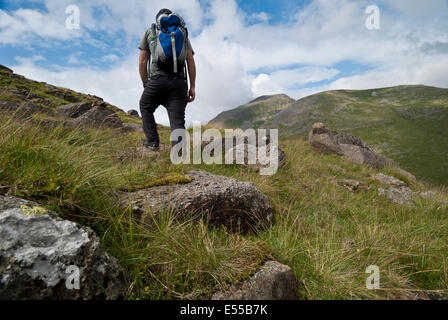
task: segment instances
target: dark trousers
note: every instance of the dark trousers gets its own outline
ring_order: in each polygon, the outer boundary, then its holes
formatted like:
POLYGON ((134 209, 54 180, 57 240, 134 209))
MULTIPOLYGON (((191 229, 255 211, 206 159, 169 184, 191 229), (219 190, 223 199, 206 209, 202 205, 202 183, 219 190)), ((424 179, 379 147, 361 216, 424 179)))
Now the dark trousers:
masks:
POLYGON ((158 77, 147 80, 143 94, 140 100, 140 107, 143 123, 143 127, 145 134, 150 142, 155 142, 159 143, 159 137, 155 120, 154 113, 159 106, 162 105, 167 109, 172 132, 177 129, 185 129, 185 111, 188 100, 187 91, 187 85, 185 79, 181 77, 158 77))

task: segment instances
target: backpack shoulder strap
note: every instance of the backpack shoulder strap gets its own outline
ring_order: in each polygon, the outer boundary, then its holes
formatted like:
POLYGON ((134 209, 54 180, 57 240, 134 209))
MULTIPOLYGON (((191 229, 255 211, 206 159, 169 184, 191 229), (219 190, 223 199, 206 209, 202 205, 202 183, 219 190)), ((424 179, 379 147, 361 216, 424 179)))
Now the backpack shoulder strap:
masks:
POLYGON ((152 35, 156 41, 157 38, 157 32, 156 25, 154 22, 151 27, 152 33, 152 35))

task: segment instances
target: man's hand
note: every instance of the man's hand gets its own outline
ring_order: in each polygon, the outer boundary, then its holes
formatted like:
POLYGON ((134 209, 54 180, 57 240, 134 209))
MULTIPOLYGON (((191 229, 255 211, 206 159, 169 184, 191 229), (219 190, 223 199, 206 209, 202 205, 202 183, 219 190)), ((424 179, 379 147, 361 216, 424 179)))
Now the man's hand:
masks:
POLYGON ((192 50, 188 50, 187 59, 188 70, 190 81, 190 85, 191 87, 188 94, 188 102, 192 102, 195 100, 196 96, 195 86, 196 80, 196 68, 192 50))
POLYGON ((190 103, 194 101, 196 96, 195 88, 193 87, 191 88, 190 89, 188 95, 188 102, 190 103))

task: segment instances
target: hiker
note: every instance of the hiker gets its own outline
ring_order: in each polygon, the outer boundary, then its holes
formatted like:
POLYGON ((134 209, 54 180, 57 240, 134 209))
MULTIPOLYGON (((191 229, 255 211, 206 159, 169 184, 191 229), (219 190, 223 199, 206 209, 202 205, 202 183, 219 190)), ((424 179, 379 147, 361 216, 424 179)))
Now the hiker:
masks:
MULTIPOLYGON (((144 132, 147 138, 142 145, 154 151, 158 151, 160 142, 154 115, 157 108, 162 105, 167 109, 172 131, 179 129, 185 129, 185 111, 187 103, 195 100, 195 88, 196 70, 194 58, 194 52, 188 37, 188 31, 182 17, 168 9, 161 9, 156 17, 156 22, 145 33, 140 43, 139 71, 144 88, 143 94, 140 100, 140 107, 143 123, 144 132), (187 66, 190 83, 190 89, 188 90, 186 70, 187 66), (151 57, 150 72, 148 79, 148 63, 151 57)), ((172 141, 172 146, 183 140, 181 136, 178 141, 172 141)))

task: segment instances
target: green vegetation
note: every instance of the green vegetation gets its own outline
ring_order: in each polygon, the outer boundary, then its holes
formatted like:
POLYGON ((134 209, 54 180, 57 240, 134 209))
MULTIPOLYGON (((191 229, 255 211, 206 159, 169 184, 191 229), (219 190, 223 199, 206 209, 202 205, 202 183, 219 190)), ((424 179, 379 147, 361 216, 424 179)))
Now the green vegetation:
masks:
POLYGON ((294 101, 293 99, 285 95, 277 95, 273 96, 261 97, 252 101, 246 105, 241 106, 233 110, 221 113, 221 114, 210 122, 210 124, 216 127, 227 128, 240 128, 244 129, 257 127, 257 124, 263 124, 267 121, 271 120, 278 112, 282 110, 288 105, 294 101))
MULTIPOLYGON (((406 299, 448 296, 448 188, 417 183, 412 185, 414 192, 431 190, 436 194, 433 199, 416 198, 415 207, 396 205, 379 196, 377 190, 381 186, 370 178, 377 171, 350 163, 336 156, 326 156, 315 153, 301 134, 305 134, 312 122, 325 122, 330 128, 349 132, 360 136, 382 153, 396 160, 400 165, 419 176, 440 184, 447 182, 447 90, 417 86, 359 91, 340 91, 324 93, 293 103, 285 96, 253 100, 251 107, 240 106, 237 117, 231 112, 226 113, 227 119, 241 119, 246 126, 253 121, 258 126, 272 125, 280 128, 283 136, 280 144, 286 155, 287 165, 274 176, 264 177, 241 166, 175 166, 171 164, 168 150, 147 158, 134 155, 144 137, 139 133, 119 134, 111 129, 50 127, 44 122, 54 118, 47 114, 35 114, 32 121, 26 122, 0 114, 0 186, 9 188, 9 194, 36 201, 47 209, 55 210, 64 218, 91 226, 100 237, 107 250, 118 259, 127 272, 129 287, 127 299, 207 299, 216 290, 237 282, 253 274, 262 261, 272 258, 291 266, 299 281, 299 294, 302 299, 406 299), (246 181, 251 181, 267 195, 276 212, 273 227, 254 235, 242 236, 229 233, 225 228, 211 229, 204 224, 176 218, 172 211, 151 216, 143 222, 135 218, 131 210, 122 210, 116 207, 113 200, 117 192, 138 190, 150 186, 190 182, 184 173, 192 169, 200 169, 246 181), (365 269, 371 265, 379 266, 381 273, 381 290, 367 291, 365 269), (339 186, 337 182, 343 179, 355 179, 371 186, 370 190, 353 193, 339 186)), ((0 70, 0 100, 22 102, 14 90, 22 90, 42 100, 42 106, 53 109, 72 101, 95 102, 98 98, 32 81, 0 70)), ((113 106, 124 122, 140 122, 113 106)), ((160 127, 162 143, 169 144, 169 128, 160 127)), ((387 168, 382 172, 404 178, 387 168)), ((43 209, 30 208, 39 214, 43 209)))
POLYGON ((156 179, 149 182, 149 183, 132 186, 126 186, 122 188, 122 191, 132 192, 157 186, 170 185, 183 184, 191 182, 195 179, 193 178, 179 174, 170 174, 160 178, 156 179))
MULTIPOLYGON (((40 101, 35 103, 35 104, 50 111, 55 111, 59 106, 81 102, 89 102, 91 103, 101 101, 100 98, 90 95, 79 93, 65 88, 57 87, 25 78, 19 75, 9 73, 4 70, 0 70, 0 101, 8 101, 22 103, 27 95, 31 99, 36 99, 40 101), (14 91, 19 91, 19 93, 14 93, 14 91)), ((107 107, 115 111, 120 118, 125 123, 134 123, 141 124, 141 120, 135 117, 130 116, 115 106, 108 104, 107 107)))
MULTIPOLYGON (((404 169, 414 174, 420 179, 439 185, 448 185, 448 161, 447 157, 448 141, 448 89, 444 89, 422 86, 401 86, 397 87, 357 91, 351 90, 343 90, 320 93, 285 105, 281 105, 276 114, 265 119, 253 115, 259 109, 250 104, 225 112, 210 123, 215 126, 216 121, 221 122, 220 126, 237 127, 239 123, 244 123, 245 127, 264 127, 279 128, 281 136, 286 137, 306 136, 314 122, 324 122, 329 129, 345 132, 359 136, 381 154, 394 160, 404 169), (234 121, 230 119, 238 119, 238 123, 234 121)), ((274 101, 267 100, 263 102, 274 106, 279 106, 274 101)))
MULTIPOLYGON (((156 155, 152 159, 137 157, 122 162, 122 151, 135 149, 144 137, 140 134, 118 135, 111 129, 68 129, 61 126, 50 130, 29 122, 24 123, 2 114, 0 121, 0 185, 9 187, 12 195, 37 201, 41 204, 60 213, 62 217, 89 225, 96 231, 108 251, 118 259, 128 272, 129 282, 129 298, 136 299, 208 298, 219 284, 223 286, 249 276, 266 257, 269 251, 262 241, 246 239, 223 230, 208 230, 204 224, 188 221, 180 221, 170 212, 155 216, 144 224, 135 221, 130 210, 124 211, 114 207, 111 200, 116 192, 130 187, 169 184, 175 181, 188 182, 181 174, 186 168, 172 166, 168 154, 156 155)), ((161 136, 168 141, 168 131, 162 128, 161 136)))
MULTIPOLYGON (((9 186, 11 194, 37 201, 47 208, 56 210, 65 218, 89 225, 97 232, 108 251, 118 259, 128 272, 129 284, 128 299, 208 299, 215 289, 227 286, 251 275, 262 261, 271 257, 291 266, 299 281, 299 294, 302 299, 391 299, 424 298, 434 294, 448 296, 447 244, 448 240, 448 190, 441 188, 431 188, 437 195, 433 200, 418 199, 414 207, 394 205, 378 195, 376 189, 381 186, 369 178, 375 170, 352 164, 339 157, 321 155, 314 152, 306 141, 296 137, 280 141, 287 157, 287 166, 272 177, 265 177, 240 166, 175 166, 170 163, 168 150, 151 158, 133 157, 123 160, 123 151, 136 149, 143 138, 141 134, 118 135, 112 130, 54 128, 50 130, 32 123, 23 123, 2 115, 0 122, 0 185, 9 186), (224 229, 210 229, 203 223, 176 219, 172 212, 155 215, 143 224, 133 217, 131 210, 124 211, 114 207, 111 200, 118 190, 164 183, 168 184, 191 168, 200 169, 246 181, 251 181, 268 196, 276 212, 273 227, 256 235, 241 236, 229 233, 224 229), (365 268, 376 264, 381 270, 381 290, 370 291, 365 288, 365 268), (353 193, 336 184, 339 179, 354 179, 372 185, 371 190, 353 193)), ((169 130, 162 129, 162 142, 167 144, 169 130)), ((417 184, 412 187, 416 191, 427 190, 428 186, 417 184)))

